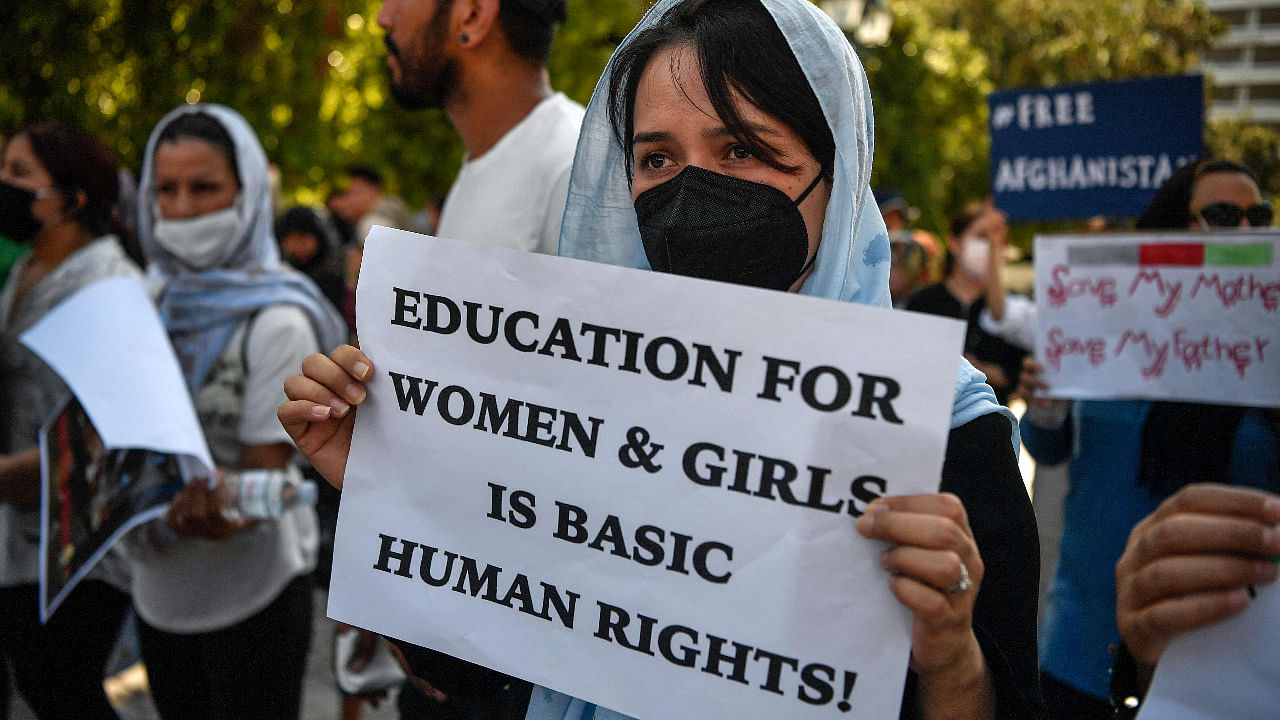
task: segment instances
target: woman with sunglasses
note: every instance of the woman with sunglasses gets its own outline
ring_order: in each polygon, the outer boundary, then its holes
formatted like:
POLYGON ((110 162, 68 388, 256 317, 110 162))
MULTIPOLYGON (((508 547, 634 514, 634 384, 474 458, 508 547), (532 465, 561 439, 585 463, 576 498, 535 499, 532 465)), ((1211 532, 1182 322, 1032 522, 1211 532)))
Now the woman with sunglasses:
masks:
MULTIPOLYGON (((1037 462, 1054 464, 1070 460, 1070 489, 1064 505, 1064 528, 1059 559, 1041 624, 1042 690, 1055 718, 1104 719, 1113 716, 1109 697, 1113 656, 1111 649, 1122 642, 1116 619, 1116 566, 1131 530, 1159 504, 1188 484, 1213 482, 1280 491, 1280 447, 1275 410, 1191 403, 1132 400, 1053 401, 1035 396, 1047 388, 1035 359, 1027 358, 1019 391, 1031 406, 1022 423, 1023 442, 1037 462)), ((1160 231, 1258 227, 1268 225, 1272 215, 1251 172, 1238 163, 1207 161, 1182 167, 1167 180, 1138 221, 1137 230, 1160 231)))
POLYGON ((0 170, 0 234, 26 245, 0 295, 0 558, 0 677, 12 669, 18 690, 39 718, 116 718, 102 687, 103 671, 129 602, 127 568, 115 552, 107 555, 43 626, 38 617, 39 538, 41 533, 39 427, 70 390, 53 370, 20 342, 18 337, 63 300, 89 284, 108 277, 142 276, 121 245, 121 231, 114 215, 119 189, 116 159, 109 149, 91 134, 65 122, 41 122, 19 132, 5 145, 0 170))

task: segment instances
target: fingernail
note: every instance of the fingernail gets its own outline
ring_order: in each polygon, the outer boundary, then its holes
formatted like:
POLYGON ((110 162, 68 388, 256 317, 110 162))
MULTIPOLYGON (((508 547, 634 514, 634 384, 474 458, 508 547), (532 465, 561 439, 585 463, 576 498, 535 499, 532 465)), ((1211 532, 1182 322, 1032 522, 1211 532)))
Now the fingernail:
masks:
POLYGON ((331 408, 326 406, 314 406, 311 411, 314 418, 322 420, 327 419, 331 412, 331 408))
POLYGON ((353 366, 356 378, 364 381, 368 376, 371 370, 370 366, 366 363, 362 361, 358 361, 353 366))
POLYGON ((365 391, 361 386, 354 384, 349 384, 345 389, 344 394, 349 401, 353 404, 357 404, 361 402, 365 395, 365 391))
POLYGON ((879 563, 881 567, 887 569, 889 560, 889 551, 885 551, 879 554, 879 563))
POLYGON ((1264 504, 1264 515, 1274 523, 1280 523, 1280 499, 1274 498, 1268 498, 1264 504))
POLYGON ((869 511, 858 518, 855 524, 856 531, 865 536, 871 536, 874 526, 874 517, 869 511))
POLYGON ((350 410, 350 405, 337 397, 329 399, 329 408, 331 408, 335 417, 343 417, 350 410))
POLYGON ((1272 561, 1263 561, 1257 563, 1256 572, 1256 576, 1261 583, 1269 583, 1275 581, 1280 573, 1280 568, 1272 561))
POLYGON ((1264 532, 1264 539, 1266 549, 1280 554, 1280 532, 1275 529, 1269 529, 1264 532))

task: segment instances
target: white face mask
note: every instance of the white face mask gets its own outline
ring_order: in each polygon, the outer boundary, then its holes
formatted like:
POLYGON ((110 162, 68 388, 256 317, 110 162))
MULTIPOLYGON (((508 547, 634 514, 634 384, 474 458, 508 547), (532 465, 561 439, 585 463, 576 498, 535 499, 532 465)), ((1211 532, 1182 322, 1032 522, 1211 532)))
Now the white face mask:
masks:
POLYGON ((971 238, 964 241, 960 258, 960 262, 965 271, 977 280, 987 280, 989 273, 990 247, 990 240, 976 238, 971 238))
POLYGON ((227 208, 193 218, 174 220, 163 219, 157 209, 153 233, 156 243, 193 270, 202 271, 213 267, 223 260, 241 224, 238 198, 236 203, 227 208))

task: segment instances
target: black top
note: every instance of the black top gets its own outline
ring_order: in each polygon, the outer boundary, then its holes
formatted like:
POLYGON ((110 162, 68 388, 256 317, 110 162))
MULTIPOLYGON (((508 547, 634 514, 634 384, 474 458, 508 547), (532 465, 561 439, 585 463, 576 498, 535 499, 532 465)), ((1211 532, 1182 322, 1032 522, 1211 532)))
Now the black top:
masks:
MULTIPOLYGON (((1039 543, 1034 513, 1013 452, 1010 422, 1002 415, 988 414, 950 431, 940 490, 956 494, 962 500, 986 571, 973 612, 973 626, 991 673, 997 702, 997 720, 1018 720, 1041 717, 1037 647, 1037 613, 1039 570, 1039 543)), ((909 671, 901 718, 918 718, 921 714, 916 702, 916 674, 909 671)))
POLYGON ((1007 405, 1010 393, 1016 386, 1027 351, 983 330, 978 321, 979 315, 985 307, 985 297, 980 297, 966 309, 943 283, 937 283, 920 289, 909 298, 905 306, 906 310, 949 317, 966 321, 967 329, 963 352, 971 355, 981 362, 995 364, 1001 367, 1009 384, 1003 388, 992 387, 1000 403, 1007 405))

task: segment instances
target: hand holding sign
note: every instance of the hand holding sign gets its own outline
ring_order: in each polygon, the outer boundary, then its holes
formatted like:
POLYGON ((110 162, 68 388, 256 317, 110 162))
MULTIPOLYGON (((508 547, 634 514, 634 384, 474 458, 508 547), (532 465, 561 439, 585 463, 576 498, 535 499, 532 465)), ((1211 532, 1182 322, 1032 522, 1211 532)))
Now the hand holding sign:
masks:
POLYGON ((991 703, 992 690, 980 647, 973 631, 973 610, 985 571, 963 504, 955 494, 941 494, 885 498, 872 503, 856 525, 862 535, 893 544, 880 557, 880 565, 891 573, 890 586, 896 598, 914 612, 912 639, 911 666, 921 677, 924 692, 964 699, 972 708, 950 707, 951 716, 962 717, 991 703), (949 693, 948 689, 969 685, 967 692, 949 693))
POLYGON ((1117 621, 1126 644, 1137 661, 1154 666, 1173 639, 1188 631, 1222 621, 1243 611, 1249 604, 1248 585, 1275 582, 1278 569, 1274 558, 1280 555, 1280 536, 1274 528, 1280 523, 1280 497, 1251 489, 1212 485, 1191 485, 1176 493, 1133 529, 1127 546, 1117 566, 1117 621))
POLYGON ((335 349, 330 356, 311 354, 303 363, 303 373, 291 375, 285 381, 285 391, 289 401, 280 406, 277 416, 297 447, 322 476, 338 489, 342 488, 354 425, 355 408, 367 397, 363 382, 372 375, 372 362, 357 348, 344 344, 335 349))

